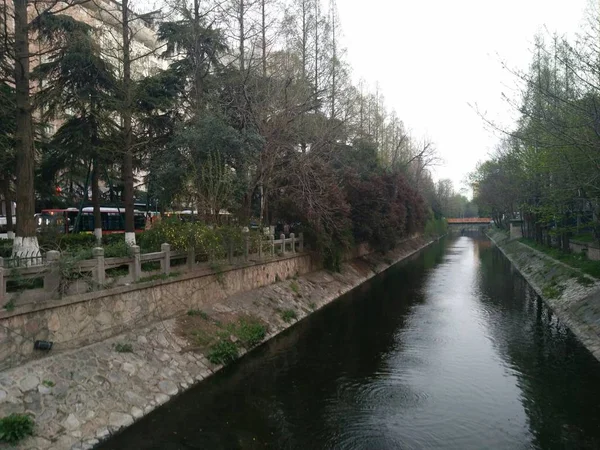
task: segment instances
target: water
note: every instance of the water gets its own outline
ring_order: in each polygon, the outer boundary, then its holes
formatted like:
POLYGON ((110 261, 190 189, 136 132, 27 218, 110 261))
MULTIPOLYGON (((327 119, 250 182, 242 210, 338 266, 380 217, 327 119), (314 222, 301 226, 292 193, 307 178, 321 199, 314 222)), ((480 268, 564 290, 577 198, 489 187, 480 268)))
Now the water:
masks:
POLYGON ((436 244, 317 313, 187 393, 159 409, 100 448, 106 449, 375 449, 600 449, 600 364, 584 349, 487 240, 462 237, 436 244))

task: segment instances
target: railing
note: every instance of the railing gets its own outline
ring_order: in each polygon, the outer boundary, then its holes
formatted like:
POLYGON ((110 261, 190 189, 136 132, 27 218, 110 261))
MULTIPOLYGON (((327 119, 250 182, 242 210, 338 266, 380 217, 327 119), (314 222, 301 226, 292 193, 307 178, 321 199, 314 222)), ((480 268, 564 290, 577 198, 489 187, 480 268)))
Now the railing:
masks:
MULTIPOLYGON (((142 254, 139 246, 130 247, 131 255, 126 257, 105 258, 103 247, 94 248, 92 259, 69 262, 68 256, 56 251, 48 251, 43 256, 39 253, 26 259, 4 259, 0 257, 0 308, 5 307, 7 302, 14 302, 16 298, 22 303, 46 299, 69 293, 69 284, 82 279, 91 290, 100 290, 115 284, 119 278, 128 282, 136 282, 143 281, 143 264, 152 263, 160 263, 160 269, 144 273, 152 276, 167 277, 173 274, 172 269, 173 261, 186 261, 182 268, 191 269, 197 266, 197 255, 194 248, 181 251, 172 251, 169 243, 163 243, 160 252, 142 254), (19 292, 7 292, 7 283, 25 284, 27 281, 42 280, 42 287, 19 292), (127 266, 127 274, 121 277, 111 276, 107 271, 127 266)), ((297 238, 292 232, 287 239, 283 233, 277 241, 273 235, 259 241, 255 252, 251 252, 250 236, 246 235, 242 252, 236 256, 232 242, 227 247, 225 260, 217 259, 209 262, 227 261, 230 265, 236 262, 247 262, 251 259, 259 260, 277 255, 293 254, 304 251, 304 238, 302 232, 297 238)))

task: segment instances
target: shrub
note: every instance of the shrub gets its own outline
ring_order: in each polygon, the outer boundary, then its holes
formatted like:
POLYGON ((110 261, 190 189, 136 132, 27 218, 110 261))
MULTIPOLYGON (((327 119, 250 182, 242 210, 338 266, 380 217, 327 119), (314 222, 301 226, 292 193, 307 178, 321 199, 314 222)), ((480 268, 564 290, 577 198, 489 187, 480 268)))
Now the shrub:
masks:
POLYGON ((207 357, 210 362, 214 364, 228 364, 234 361, 238 356, 238 349, 236 345, 225 337, 211 346, 207 357))
POLYGON ((127 343, 117 343, 115 347, 115 351, 119 353, 131 353, 133 352, 133 348, 131 344, 127 343))
POLYGON ((260 322, 241 319, 234 331, 234 333, 245 347, 248 348, 254 347, 262 342, 266 335, 266 327, 260 322))
POLYGON ((296 319, 297 315, 295 311, 291 309, 288 309, 281 311, 281 318, 285 321, 283 322, 289 323, 296 319))
POLYGON ((13 240, 4 239, 0 239, 0 257, 6 258, 10 258, 12 254, 13 242, 13 240))
POLYGON ((14 413, 6 417, 0 419, 0 441, 6 442, 10 444, 16 443, 28 436, 33 435, 34 421, 29 415, 19 414, 14 414, 14 413))

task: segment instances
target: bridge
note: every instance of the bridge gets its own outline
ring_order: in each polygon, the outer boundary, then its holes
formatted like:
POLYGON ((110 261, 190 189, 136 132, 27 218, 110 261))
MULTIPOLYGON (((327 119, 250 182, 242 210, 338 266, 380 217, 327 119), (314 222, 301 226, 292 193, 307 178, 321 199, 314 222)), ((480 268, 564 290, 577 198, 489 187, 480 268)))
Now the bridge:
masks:
POLYGON ((491 225, 493 219, 489 218, 481 218, 478 217, 474 218, 447 218, 448 228, 451 231, 459 232, 462 234, 466 232, 477 232, 482 231, 486 228, 491 225))

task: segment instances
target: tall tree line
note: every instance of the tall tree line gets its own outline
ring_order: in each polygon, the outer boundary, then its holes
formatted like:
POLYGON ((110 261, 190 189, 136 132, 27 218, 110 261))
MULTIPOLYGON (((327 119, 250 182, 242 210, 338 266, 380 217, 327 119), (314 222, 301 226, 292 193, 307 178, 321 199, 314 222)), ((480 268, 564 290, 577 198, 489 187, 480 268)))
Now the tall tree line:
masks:
POLYGON ((27 0, 4 0, 2 58, 3 78, 2 101, 13 112, 1 126, 7 128, 0 165, 8 167, 5 199, 16 187, 18 211, 15 253, 35 246, 34 198, 53 198, 44 185, 64 185, 71 201, 87 201, 90 187, 97 235, 101 236, 99 208, 102 200, 123 201, 126 211, 126 240, 134 244, 133 208, 136 184, 145 185, 148 195, 164 207, 196 209, 205 221, 218 224, 223 210, 231 212, 241 224, 254 220, 266 225, 281 222, 302 222, 319 247, 332 257, 353 239, 367 240, 382 247, 400 237, 420 230, 428 216, 426 200, 438 195, 428 169, 438 161, 433 143, 412 138, 397 115, 387 108, 380 90, 370 91, 364 82, 353 85, 341 42, 341 25, 334 0, 281 0, 175 1, 159 11, 140 11, 141 5, 94 0, 88 2, 52 3, 27 0), (52 133, 43 133, 49 123, 56 125, 52 133))
POLYGON ((478 203, 492 215, 498 225, 506 227, 510 219, 521 217, 524 221, 523 230, 526 236, 541 243, 556 245, 568 251, 570 238, 574 235, 590 234, 599 240, 600 230, 598 219, 600 186, 600 157, 597 149, 600 144, 600 65, 598 11, 593 9, 589 13, 589 23, 574 44, 558 36, 537 36, 532 54, 532 61, 528 71, 515 74, 521 86, 521 98, 516 104, 520 116, 514 129, 505 131, 505 136, 492 159, 480 164, 472 178, 478 203))

